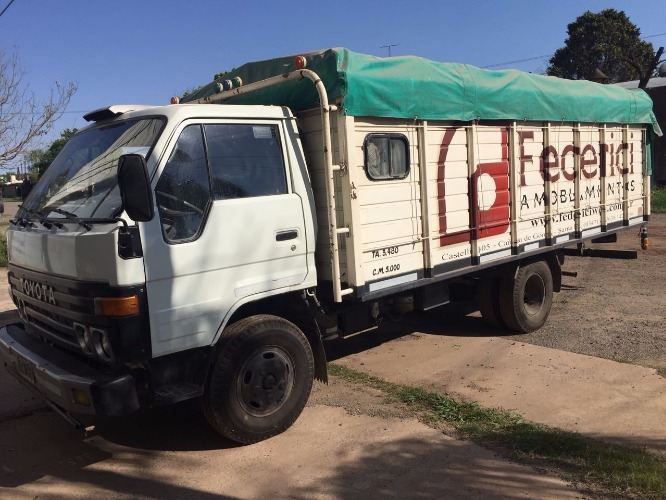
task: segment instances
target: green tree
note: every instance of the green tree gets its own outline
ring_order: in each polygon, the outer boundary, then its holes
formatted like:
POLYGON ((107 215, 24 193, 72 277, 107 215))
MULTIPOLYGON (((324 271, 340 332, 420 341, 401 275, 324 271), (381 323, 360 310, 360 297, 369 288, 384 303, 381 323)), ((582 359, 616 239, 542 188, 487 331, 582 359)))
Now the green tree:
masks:
POLYGON ((7 168, 20 155, 31 149, 43 134, 49 131, 55 122, 62 114, 77 88, 74 83, 62 84, 56 83, 48 101, 40 103, 31 91, 28 84, 24 81, 25 73, 20 64, 16 55, 8 53, 0 49, 0 168, 7 168))
POLYGON ((607 76, 610 83, 640 79, 639 87, 644 88, 650 78, 654 73, 664 49, 661 47, 656 53, 651 43, 641 40, 639 28, 631 22, 624 12, 613 9, 606 9, 598 13, 586 11, 567 27, 568 36, 563 47, 557 50, 550 60, 546 71, 548 75, 571 79, 592 79, 597 68, 607 76))
POLYGON ((28 168, 31 176, 34 180, 38 179, 46 170, 67 142, 77 131, 77 129, 66 129, 60 133, 60 137, 52 142, 49 146, 43 149, 38 149, 32 150, 26 153, 26 158, 29 164, 28 168))

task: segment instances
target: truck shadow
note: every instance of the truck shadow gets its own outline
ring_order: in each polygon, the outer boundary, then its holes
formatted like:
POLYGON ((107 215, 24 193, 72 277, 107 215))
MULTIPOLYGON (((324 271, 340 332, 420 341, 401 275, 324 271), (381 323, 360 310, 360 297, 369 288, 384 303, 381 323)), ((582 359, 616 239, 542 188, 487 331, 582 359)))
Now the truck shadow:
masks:
POLYGON ((222 437, 211 428, 202 413, 197 400, 190 400, 164 407, 142 409, 126 417, 108 418, 100 418, 96 419, 93 433, 112 443, 132 448, 157 451, 198 451, 236 448, 240 445, 222 437))
MULTIPOLYGON (((484 450, 474 443, 450 439, 433 430, 423 429, 407 432, 398 424, 397 435, 385 434, 367 442, 354 441, 353 434, 321 432, 320 426, 297 425, 289 432, 253 446, 235 450, 222 450, 198 455, 164 446, 164 451, 145 449, 128 449, 95 436, 82 440, 76 439, 74 431, 56 432, 63 423, 52 413, 45 413, 33 418, 23 419, 0 427, 0 439, 7 448, 0 457, 3 473, 0 479, 0 495, 16 497, 123 497, 155 499, 198 498, 208 499, 247 498, 408 498, 417 495, 421 498, 513 498, 532 495, 536 490, 539 496, 554 498, 570 496, 571 487, 540 472, 498 457, 495 452, 484 450), (275 464, 276 453, 290 456, 284 469, 275 464), (312 464, 322 458, 330 459, 321 467, 312 464), (300 453, 291 446, 300 442, 300 453)), ((174 443, 166 427, 157 430, 165 442, 174 443)), ((177 433, 188 439, 188 430, 180 428, 177 433)), ((351 418, 345 425, 360 425, 351 418)))
MULTIPOLYGON (((194 451, 236 448, 238 445, 223 438, 213 430, 203 416, 197 400, 193 400, 180 403, 172 406, 140 410, 128 417, 96 419, 94 432, 106 440, 119 445, 147 450, 164 451, 194 451)), ((470 316, 476 308, 473 304, 461 303, 426 312, 418 312, 406 315, 398 321, 385 321, 378 330, 368 332, 343 340, 329 342, 325 345, 328 360, 333 361, 418 332, 439 335, 461 337, 488 337, 506 334, 506 331, 489 326, 479 317, 470 316)))
POLYGON ((394 317, 393 321, 385 319, 380 325, 378 329, 344 339, 326 342, 325 347, 328 361, 332 361, 373 348, 388 342, 417 333, 454 337, 497 337, 515 334, 509 330, 500 326, 492 326, 484 322, 478 312, 478 308, 472 301, 447 305, 427 312, 414 312, 399 318, 394 317))
MULTIPOLYGON (((69 426, 52 411, 41 411, 24 418, 0 423, 0 441, 3 445, 0 457, 0 498, 63 498, 74 497, 97 498, 113 498, 117 497, 166 499, 179 498, 228 499, 233 497, 201 490, 154 470, 154 462, 160 451, 125 448, 106 441, 95 434, 82 439, 82 435, 69 426)), ((184 453, 178 458, 184 467, 192 467, 190 454, 184 453)), ((156 432, 163 432, 162 441, 171 442, 167 429, 158 423, 156 432)), ((132 428, 128 420, 125 429, 132 428)))

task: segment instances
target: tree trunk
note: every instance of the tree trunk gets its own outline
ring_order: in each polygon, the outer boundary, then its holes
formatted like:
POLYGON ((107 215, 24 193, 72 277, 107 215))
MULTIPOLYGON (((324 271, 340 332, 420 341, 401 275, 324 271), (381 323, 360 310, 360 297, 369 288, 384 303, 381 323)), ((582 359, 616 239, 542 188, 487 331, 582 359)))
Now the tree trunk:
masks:
POLYGON ((650 66, 646 68, 646 72, 641 76, 638 87, 644 89, 647 85, 655 70, 660 60, 660 59, 664 52, 664 47, 660 47, 656 53, 651 61, 650 66))

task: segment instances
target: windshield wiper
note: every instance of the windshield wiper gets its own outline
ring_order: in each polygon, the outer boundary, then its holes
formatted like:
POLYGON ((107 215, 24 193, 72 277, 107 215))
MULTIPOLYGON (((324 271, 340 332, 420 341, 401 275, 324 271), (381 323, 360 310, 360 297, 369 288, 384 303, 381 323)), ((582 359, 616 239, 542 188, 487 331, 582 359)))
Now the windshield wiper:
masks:
MULTIPOLYGON (((54 208, 48 208, 48 210, 55 212, 64 216, 68 220, 76 223, 88 230, 91 230, 93 224, 104 224, 121 223, 123 227, 122 230, 127 232, 128 224, 124 219, 118 217, 104 218, 80 218, 73 213, 58 207, 54 208)), ((44 219, 55 224, 57 219, 50 218, 44 219)))
MULTIPOLYGON (((49 212, 54 212, 64 216, 65 220, 78 224, 87 230, 91 230, 93 224, 101 224, 122 223, 121 231, 125 232, 129 229, 126 221, 118 217, 104 218, 81 218, 69 211, 58 207, 46 207, 42 210, 49 212)), ((62 218, 46 217, 44 212, 27 208, 21 205, 18 207, 27 213, 36 216, 38 221, 49 230, 53 225, 60 229, 63 227, 62 218)), ((10 221, 11 224, 25 227, 29 225, 34 227, 34 222, 26 217, 18 217, 10 221)))
POLYGON ((64 216, 68 220, 78 224, 85 228, 87 230, 91 230, 92 228, 89 220, 83 219, 80 218, 71 212, 57 207, 53 208, 48 208, 49 211, 55 212, 64 216))
MULTIPOLYGON (((45 218, 43 214, 39 211, 28 208, 22 205, 19 205, 19 210, 22 210, 28 214, 34 215, 40 223, 48 227, 44 222, 45 218)), ((28 226, 26 225, 34 226, 34 222, 26 217, 17 217, 9 222, 12 224, 17 224, 23 227, 28 226)))

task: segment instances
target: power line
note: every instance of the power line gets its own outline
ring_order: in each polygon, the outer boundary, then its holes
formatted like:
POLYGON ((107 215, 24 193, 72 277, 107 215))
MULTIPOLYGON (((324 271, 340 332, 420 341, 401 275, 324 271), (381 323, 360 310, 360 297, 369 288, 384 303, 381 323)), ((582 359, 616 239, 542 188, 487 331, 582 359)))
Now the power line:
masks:
MULTIPOLYGON (((517 60, 509 61, 483 66, 481 67, 486 69, 488 68, 492 68, 506 65, 532 61, 534 60, 538 60, 553 56, 553 54, 548 54, 546 55, 538 56, 517 60)), ((647 36, 643 37, 642 39, 654 38, 666 35, 666 31, 665 33, 661 33, 647 36)))
POLYGON ((537 56, 518 60, 510 61, 484 66, 481 68, 490 68, 497 67, 509 64, 512 64, 525 62, 542 59, 548 57, 552 57, 552 53, 547 55, 537 56))
POLYGON ((657 34, 643 37, 643 39, 652 38, 666 35, 666 33, 659 33, 661 34, 657 34))
POLYGON ((0 13, 0 18, 12 4, 15 0, 10 0, 10 1, 0 13))

